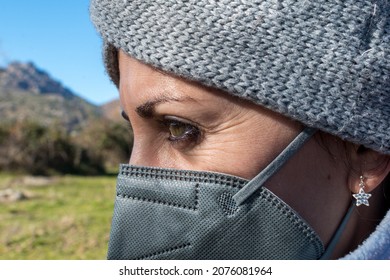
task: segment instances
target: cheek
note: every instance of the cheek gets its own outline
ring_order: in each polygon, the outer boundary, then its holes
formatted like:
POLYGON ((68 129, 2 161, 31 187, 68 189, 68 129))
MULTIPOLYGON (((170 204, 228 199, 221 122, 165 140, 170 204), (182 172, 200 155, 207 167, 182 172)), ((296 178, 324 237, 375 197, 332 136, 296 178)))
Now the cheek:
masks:
POLYGON ((296 136, 300 130, 298 129, 290 129, 282 125, 270 125, 268 130, 262 126, 257 126, 251 122, 247 122, 248 125, 241 124, 227 130, 216 134, 211 135, 186 159, 191 165, 191 169, 202 170, 207 170, 234 175, 247 179, 252 179, 270 163, 296 136))
POLYGON ((250 138, 237 134, 232 135, 228 134, 223 135, 213 135, 209 140, 192 154, 190 162, 194 168, 200 170, 208 170, 238 176, 246 179, 250 179, 257 175, 266 165, 270 156, 267 150, 263 148, 265 146, 254 143, 250 138))
POLYGON ((264 146, 256 144, 249 138, 232 131, 233 132, 216 134, 208 136, 201 144, 194 149, 184 153, 175 149, 170 145, 164 145, 159 151, 159 160, 160 166, 182 169, 210 171, 223 173, 238 176, 246 179, 250 179, 257 175, 259 171, 266 166, 271 157, 270 150, 263 149, 264 146))

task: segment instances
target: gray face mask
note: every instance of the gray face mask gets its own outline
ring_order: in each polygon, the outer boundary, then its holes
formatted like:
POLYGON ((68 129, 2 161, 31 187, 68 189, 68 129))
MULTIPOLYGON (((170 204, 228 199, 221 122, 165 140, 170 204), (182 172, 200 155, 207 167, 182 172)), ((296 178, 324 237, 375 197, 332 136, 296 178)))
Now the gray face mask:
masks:
POLYGON ((262 184, 278 170, 315 131, 306 129, 265 169, 250 182, 238 177, 217 173, 121 165, 117 183, 117 191, 108 252, 108 259, 318 259, 324 254, 324 247, 318 236, 300 216, 279 198, 262 184))

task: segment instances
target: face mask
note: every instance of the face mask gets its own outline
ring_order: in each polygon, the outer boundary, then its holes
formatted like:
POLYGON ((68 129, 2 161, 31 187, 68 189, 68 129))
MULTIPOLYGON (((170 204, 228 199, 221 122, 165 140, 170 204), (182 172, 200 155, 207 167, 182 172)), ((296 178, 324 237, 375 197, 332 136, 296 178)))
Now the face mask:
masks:
POLYGON ((266 169, 250 181, 237 177, 219 173, 121 165, 117 183, 117 192, 112 223, 108 254, 108 259, 318 259, 324 254, 324 247, 318 236, 304 220, 292 209, 262 184, 279 169, 314 132, 306 128, 266 169))

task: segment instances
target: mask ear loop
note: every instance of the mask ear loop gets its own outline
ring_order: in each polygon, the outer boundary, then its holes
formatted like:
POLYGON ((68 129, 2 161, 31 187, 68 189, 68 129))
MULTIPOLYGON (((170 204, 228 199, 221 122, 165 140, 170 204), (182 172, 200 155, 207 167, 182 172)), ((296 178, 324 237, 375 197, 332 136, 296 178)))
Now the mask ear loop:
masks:
POLYGON ((329 259, 329 258, 333 252, 347 224, 350 219, 352 213, 355 208, 356 204, 352 202, 346 214, 338 227, 336 231, 333 235, 330 242, 327 247, 324 253, 321 257, 320 259, 323 260, 329 259))
POLYGON ((250 181, 239 191, 233 196, 234 201, 235 201, 237 206, 241 205, 244 202, 254 193, 259 189, 262 188, 263 184, 285 164, 306 142, 317 130, 313 128, 306 127, 301 133, 297 135, 295 139, 279 154, 270 164, 255 177, 250 181))

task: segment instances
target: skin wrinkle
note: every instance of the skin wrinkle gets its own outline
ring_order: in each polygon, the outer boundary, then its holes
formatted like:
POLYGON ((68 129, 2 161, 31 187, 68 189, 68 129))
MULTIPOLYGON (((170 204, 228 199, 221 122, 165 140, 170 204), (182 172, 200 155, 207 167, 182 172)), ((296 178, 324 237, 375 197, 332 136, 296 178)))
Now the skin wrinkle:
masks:
MULTIPOLYGON (((251 179, 267 166, 296 136, 302 129, 302 125, 281 115, 247 101, 240 100, 225 93, 157 71, 120 52, 119 65, 121 74, 120 89, 120 97, 123 108, 131 121, 134 133, 134 145, 130 163, 136 165, 192 170, 200 170, 231 174, 242 178, 251 179), (172 143, 169 139, 169 130, 160 124, 164 116, 176 117, 197 125, 204 137, 197 143, 172 143), (169 101, 165 100, 169 92, 169 101)), ((264 184, 289 205, 311 225, 326 246, 351 203, 351 191, 359 185, 359 178, 353 174, 345 163, 348 159, 345 153, 343 141, 326 133, 327 146, 332 155, 318 142, 318 134, 311 139, 275 174, 264 184)), ((351 223, 343 236, 343 244, 337 248, 335 257, 341 256, 357 246, 356 240, 365 237, 376 225, 370 225, 361 229, 355 239, 358 218, 355 214, 351 223)), ((373 155, 355 153, 351 163, 354 169, 362 170, 359 164, 373 155)), ((375 189, 383 179, 384 174, 375 174, 366 184, 370 190, 375 189)), ((362 208, 365 216, 375 215, 379 217, 383 213, 373 213, 373 208, 362 208)), ((382 159, 378 153, 377 160, 382 159)), ((387 174, 389 169, 382 171, 387 174)))

